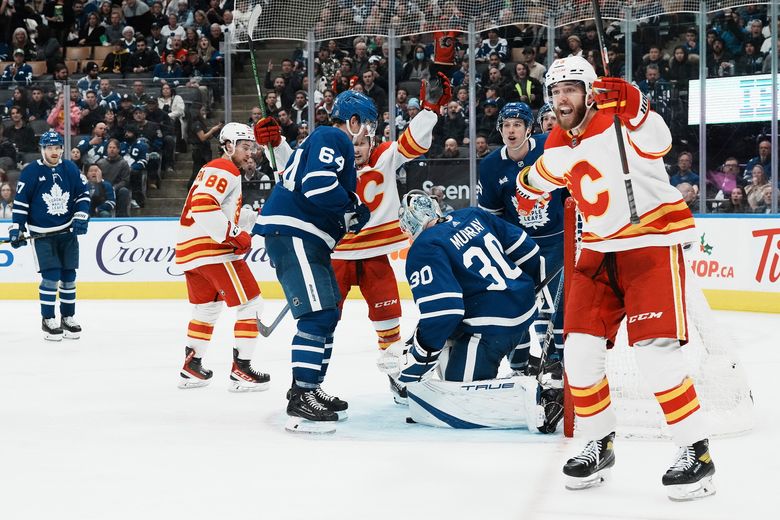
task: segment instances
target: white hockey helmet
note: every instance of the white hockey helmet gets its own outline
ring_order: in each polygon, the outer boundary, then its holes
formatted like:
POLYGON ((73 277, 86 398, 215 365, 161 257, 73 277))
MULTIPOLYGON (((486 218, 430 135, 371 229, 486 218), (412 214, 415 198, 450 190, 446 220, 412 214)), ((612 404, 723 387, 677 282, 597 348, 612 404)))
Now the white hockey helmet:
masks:
POLYGON ((545 102, 552 103, 551 89, 555 84, 565 81, 578 81, 584 84, 586 99, 591 94, 593 82, 598 78, 593 67, 586 59, 576 56, 568 56, 568 57, 556 59, 549 68, 545 76, 545 102))
POLYGON ((256 143, 256 142, 253 130, 246 124, 232 122, 225 125, 221 130, 219 136, 219 140, 220 146, 225 147, 226 143, 231 143, 234 149, 238 141, 247 140, 256 143))
POLYGON ((411 190, 403 196, 399 210, 399 224, 401 229, 410 236, 412 240, 416 239, 425 228, 430 221, 443 217, 438 203, 428 194, 421 190, 411 190))

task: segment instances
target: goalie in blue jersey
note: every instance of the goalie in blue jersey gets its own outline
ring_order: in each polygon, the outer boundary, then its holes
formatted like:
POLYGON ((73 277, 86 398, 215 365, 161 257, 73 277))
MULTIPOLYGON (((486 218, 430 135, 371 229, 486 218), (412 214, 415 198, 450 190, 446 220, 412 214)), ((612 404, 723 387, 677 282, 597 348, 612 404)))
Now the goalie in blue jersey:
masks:
POLYGON ((537 313, 535 287, 541 282, 539 248, 523 230, 479 208, 459 209, 443 218, 436 203, 424 192, 414 189, 404 196, 399 214, 401 227, 413 241, 406 260, 406 273, 414 299, 420 311, 419 323, 408 349, 398 353, 396 367, 389 363, 384 368, 406 386, 411 418, 420 423, 458 428, 509 428, 526 426, 532 431, 555 431, 547 423, 543 409, 537 402, 538 386, 535 378, 520 375, 505 379, 496 379, 500 363, 527 332, 537 313), (440 380, 432 378, 434 369, 438 369, 440 380))
POLYGON ((27 165, 20 173, 9 234, 10 243, 13 248, 18 248, 27 244, 27 239, 32 239, 35 261, 42 278, 39 290, 44 339, 57 342, 63 338, 76 339, 80 337, 81 327, 75 320, 76 274, 79 258, 79 248, 76 236, 87 232, 90 203, 90 197, 87 181, 72 161, 62 159, 64 141, 62 136, 54 131, 46 131, 39 140, 42 158, 27 165), (60 301, 61 321, 55 319, 55 305, 58 294, 60 301))

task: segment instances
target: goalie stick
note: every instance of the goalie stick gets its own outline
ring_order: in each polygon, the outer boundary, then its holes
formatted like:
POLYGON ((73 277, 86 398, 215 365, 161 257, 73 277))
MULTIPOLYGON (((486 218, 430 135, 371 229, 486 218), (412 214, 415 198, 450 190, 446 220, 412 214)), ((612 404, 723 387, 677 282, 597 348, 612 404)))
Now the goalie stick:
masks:
MULTIPOLYGON (((637 212, 633 188, 627 158, 620 120, 616 114, 614 117, 614 125, 624 178, 626 194, 627 196, 630 214, 630 222, 633 224, 640 224, 640 220, 637 212)), ((600 8, 599 0, 592 0, 595 21, 599 43, 601 57, 605 76, 611 76, 609 69, 609 63, 606 45, 606 40, 600 8)))

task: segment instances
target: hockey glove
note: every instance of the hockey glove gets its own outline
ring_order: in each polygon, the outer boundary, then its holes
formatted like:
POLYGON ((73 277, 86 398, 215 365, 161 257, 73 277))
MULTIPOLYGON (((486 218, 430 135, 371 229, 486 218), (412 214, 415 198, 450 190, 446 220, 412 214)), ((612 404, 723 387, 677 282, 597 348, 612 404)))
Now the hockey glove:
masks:
POLYGON ((564 397, 562 388, 545 388, 540 385, 539 392, 538 402, 543 411, 544 416, 542 424, 537 427, 539 432, 547 434, 556 432, 557 426, 563 417, 564 408, 563 401, 564 397))
POLYGON ((344 215, 344 230, 349 233, 356 234, 359 232, 368 221, 370 217, 370 211, 366 205, 362 203, 355 193, 350 193, 351 204, 344 215))
POLYGON ((645 120, 650 110, 649 101, 637 87, 620 78, 602 77, 593 82, 593 97, 599 110, 611 115, 617 115, 626 126, 631 129, 637 129, 645 120))
POLYGON ((27 244, 27 240, 23 238, 23 233, 25 230, 24 224, 20 225, 21 224, 13 223, 9 228, 9 234, 10 244, 12 248, 17 249, 27 244))
POLYGON ((380 372, 396 377, 397 377, 400 371, 401 362, 408 351, 409 345, 403 343, 399 341, 394 343, 387 348, 382 350, 377 360, 377 367, 380 372))
POLYGON ((281 144, 282 137, 281 132, 281 128, 274 118, 270 117, 264 117, 257 122, 254 126, 254 133, 256 141, 259 145, 277 147, 281 144))
POLYGON ((71 226, 74 234, 79 235, 83 235, 87 233, 88 227, 88 223, 89 215, 84 212, 76 212, 74 215, 71 226))
POLYGON ((227 237, 224 243, 228 244, 234 248, 234 254, 241 256, 245 255, 250 250, 252 238, 250 234, 243 230, 238 226, 231 224, 227 237))
POLYGON ((527 179, 531 167, 526 167, 518 173, 516 180, 516 189, 517 211, 519 215, 526 216, 530 214, 539 199, 544 197, 545 193, 529 185, 527 179))
POLYGON ((452 91, 450 81, 446 75, 441 72, 437 72, 438 78, 435 78, 431 81, 423 80, 421 84, 420 95, 420 99, 423 103, 422 108, 430 110, 439 115, 442 107, 447 105, 452 98, 452 91))
POLYGON ((412 344, 405 356, 401 357, 399 366, 400 372, 398 380, 403 383, 407 383, 421 381, 429 378, 434 367, 435 369, 441 350, 433 351, 428 349, 420 344, 416 333, 412 344))

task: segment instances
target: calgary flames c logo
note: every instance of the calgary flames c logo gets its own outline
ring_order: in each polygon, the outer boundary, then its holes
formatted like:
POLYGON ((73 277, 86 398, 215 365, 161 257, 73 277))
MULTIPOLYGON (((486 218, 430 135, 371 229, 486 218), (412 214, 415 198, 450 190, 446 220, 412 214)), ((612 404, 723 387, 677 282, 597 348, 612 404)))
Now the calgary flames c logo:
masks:
POLYGON ((605 214, 609 206, 610 199, 608 189, 595 192, 595 195, 591 195, 595 190, 595 184, 603 178, 603 174, 591 164, 586 161, 579 161, 564 175, 568 189, 577 202, 578 208, 581 212, 586 222, 592 218, 601 216, 605 214))

